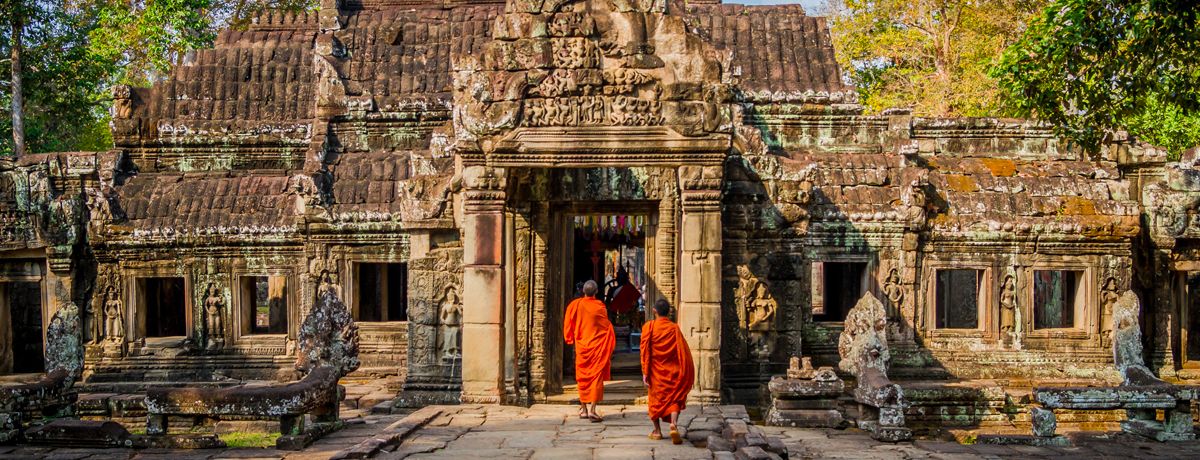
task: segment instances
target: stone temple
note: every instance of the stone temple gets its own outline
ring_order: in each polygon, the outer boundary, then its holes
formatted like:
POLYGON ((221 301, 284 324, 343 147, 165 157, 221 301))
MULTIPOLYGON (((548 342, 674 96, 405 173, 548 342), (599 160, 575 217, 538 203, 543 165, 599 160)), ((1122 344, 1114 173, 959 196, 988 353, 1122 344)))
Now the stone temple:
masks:
MULTIPOLYGON (((165 79, 148 88, 115 88, 111 151, 55 153, 0 159, 0 374, 43 372, 44 330, 61 305, 79 305, 85 353, 80 388, 112 392, 144 391, 148 386, 294 379, 298 328, 325 284, 338 292, 359 324, 361 366, 349 377, 394 379, 397 406, 461 402, 527 404, 570 396, 572 366, 561 332, 564 307, 584 279, 610 280, 623 270, 646 304, 669 299, 698 364, 694 400, 762 406, 770 376, 784 373, 792 356, 810 357, 817 366, 835 366, 846 313, 867 293, 884 304, 891 379, 905 386, 910 424, 979 425, 1022 416, 1013 404, 1041 384, 1116 385, 1122 380, 1114 365, 1112 307, 1127 289, 1139 293, 1146 365, 1159 377, 1172 382, 1200 379, 1200 166, 1116 133, 1096 152, 1080 150, 1035 121, 974 118, 921 118, 901 109, 867 116, 836 63, 827 23, 796 6, 750 6, 679 0, 325 0, 317 13, 264 12, 245 29, 221 32, 213 48, 192 53, 165 79)), ((636 307, 618 316, 620 341, 627 340, 645 315, 636 307)))

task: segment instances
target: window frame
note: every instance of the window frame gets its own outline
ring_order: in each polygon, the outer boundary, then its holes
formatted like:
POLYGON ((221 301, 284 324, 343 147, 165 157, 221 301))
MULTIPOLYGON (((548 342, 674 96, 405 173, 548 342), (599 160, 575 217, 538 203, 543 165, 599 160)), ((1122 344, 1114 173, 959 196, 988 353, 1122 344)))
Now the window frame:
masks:
POLYGON ((274 337, 287 336, 292 330, 292 321, 291 314, 293 301, 292 280, 288 275, 269 275, 241 274, 236 277, 236 284, 237 296, 235 303, 240 314, 239 320, 235 326, 238 330, 240 336, 255 337, 274 337), (282 278, 284 282, 285 333, 269 332, 264 333, 254 332, 256 316, 254 301, 258 300, 254 298, 246 299, 247 279, 267 278, 268 287, 272 278, 282 278))
POLYGON ((1023 327, 1026 343, 1035 344, 1041 343, 1042 347, 1053 347, 1053 340, 1066 340, 1079 341, 1086 340, 1094 336, 1098 341, 1099 329, 1099 314, 1098 293, 1101 288, 1097 282, 1095 269, 1082 263, 1070 261, 1040 261, 1026 267, 1021 273, 1024 278, 1018 286, 1020 293, 1019 297, 1022 301, 1023 327), (1067 328, 1035 328, 1035 274, 1039 271, 1073 271, 1080 272, 1077 282, 1075 303, 1073 312, 1074 318, 1074 326, 1067 328))
MULTIPOLYGON (((410 275, 409 264, 407 260, 402 261, 390 260, 349 260, 350 270, 349 289, 344 289, 345 292, 349 292, 349 303, 351 311, 351 316, 360 326, 365 325, 388 325, 407 324, 410 319, 399 320, 367 321, 358 319, 361 304, 358 290, 360 283, 362 266, 368 264, 376 265, 381 264, 402 266, 404 271, 404 301, 406 318, 411 318, 411 307, 409 303, 410 275)), ((383 315, 387 317, 387 305, 381 305, 383 315)))
POLYGON ((134 272, 129 278, 125 294, 125 324, 127 340, 140 340, 165 345, 195 337, 193 316, 196 311, 192 303, 194 297, 192 292, 194 285, 190 276, 180 275, 174 271, 168 272, 162 268, 134 272), (145 281, 149 279, 160 279, 162 278, 175 278, 183 280, 183 303, 185 323, 183 336, 150 337, 147 333, 147 326, 148 312, 145 295, 145 281), (132 334, 130 330, 130 322, 134 325, 132 334), (133 317, 133 321, 128 320, 133 317))
POLYGON ((930 299, 932 303, 931 308, 932 312, 930 324, 930 329, 942 331, 966 331, 981 332, 986 329, 987 306, 989 298, 988 294, 993 285, 989 281, 989 270, 985 268, 973 267, 940 267, 933 270, 931 295, 930 299), (975 301, 976 313, 976 326, 972 328, 948 327, 938 327, 939 318, 938 305, 940 290, 938 284, 940 272, 958 271, 975 272, 977 276, 977 281, 975 301))
POLYGON ((983 258, 964 260, 927 258, 922 265, 921 296, 922 322, 920 334, 931 339, 942 338, 975 338, 994 341, 999 339, 999 294, 1000 284, 998 279, 1000 271, 994 258, 983 258), (937 273, 943 270, 974 270, 981 271, 977 303, 978 312, 976 328, 937 328, 937 273))
MULTIPOLYGON (((286 339, 295 338, 299 326, 300 294, 299 284, 294 269, 287 267, 248 269, 242 265, 231 271, 229 286, 232 304, 226 319, 226 333, 231 335, 232 341, 237 347, 261 354, 266 350, 271 355, 277 355, 285 352, 286 339), (250 333, 250 322, 253 318, 248 316, 249 311, 243 291, 243 277, 284 277, 286 281, 285 289, 287 297, 286 307, 287 329, 286 333, 260 334, 250 333)), ((226 344, 231 343, 227 335, 226 344)))

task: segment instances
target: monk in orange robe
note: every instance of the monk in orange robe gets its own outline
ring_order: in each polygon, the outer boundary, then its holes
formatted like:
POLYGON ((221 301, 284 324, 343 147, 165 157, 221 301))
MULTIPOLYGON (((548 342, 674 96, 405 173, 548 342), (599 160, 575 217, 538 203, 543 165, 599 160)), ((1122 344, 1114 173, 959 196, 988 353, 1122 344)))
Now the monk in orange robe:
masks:
POLYGON ((568 305, 565 316, 564 330, 566 343, 575 345, 575 377, 578 387, 580 406, 580 418, 586 418, 599 423, 602 419, 596 411, 596 406, 603 398, 604 382, 611 378, 611 359, 616 343, 615 331, 608 317, 605 304, 595 297, 599 286, 594 281, 588 280, 583 287, 583 296, 573 301, 568 305))
POLYGON ((666 300, 659 299, 654 306, 656 319, 643 325, 640 344, 641 364, 644 384, 648 387, 648 412, 654 426, 653 432, 648 436, 652 439, 662 439, 660 421, 665 420, 670 423, 670 434, 673 444, 682 444, 682 439, 677 427, 679 413, 683 410, 695 377, 694 364, 689 347, 677 324, 669 320, 670 306, 666 300))

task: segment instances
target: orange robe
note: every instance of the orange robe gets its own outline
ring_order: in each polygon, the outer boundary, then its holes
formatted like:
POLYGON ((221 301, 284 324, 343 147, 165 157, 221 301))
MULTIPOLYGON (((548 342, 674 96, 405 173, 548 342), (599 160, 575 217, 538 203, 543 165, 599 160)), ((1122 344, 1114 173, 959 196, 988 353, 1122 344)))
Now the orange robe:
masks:
POLYGON ((616 342, 614 328, 608 319, 605 304, 594 297, 581 297, 571 302, 567 307, 564 326, 565 342, 575 346, 575 377, 578 387, 580 403, 600 402, 603 398, 604 382, 611 378, 611 358, 616 342))
POLYGON ((643 325, 640 344, 642 369, 649 382, 648 399, 648 407, 649 417, 653 420, 668 418, 672 412, 683 411, 689 393, 692 388, 695 377, 694 365, 689 346, 679 328, 675 323, 663 316, 643 325))

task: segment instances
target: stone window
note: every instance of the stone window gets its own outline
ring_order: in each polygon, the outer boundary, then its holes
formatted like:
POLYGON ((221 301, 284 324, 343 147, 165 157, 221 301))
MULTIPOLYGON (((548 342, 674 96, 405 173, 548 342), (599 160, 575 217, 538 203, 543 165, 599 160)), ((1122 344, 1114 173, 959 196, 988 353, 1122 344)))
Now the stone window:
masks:
POLYGON ((1181 272, 1184 284, 1182 293, 1183 313, 1181 320, 1184 326, 1183 337, 1183 360, 1186 367, 1196 367, 1196 362, 1200 360, 1200 271, 1181 272))
POLYGON ((7 326, 0 329, 0 374, 15 374, 44 372, 43 327, 41 296, 41 282, 19 281, 0 283, 0 325, 7 326))
POLYGON ((936 329, 977 329, 979 325, 980 298, 983 276, 983 270, 968 269, 944 269, 936 271, 936 329))
POLYGON ((407 263, 360 263, 355 265, 357 269, 356 302, 355 317, 356 321, 369 322, 407 321, 407 263))
POLYGON ((813 273, 812 312, 814 321, 825 322, 843 322, 848 312, 857 302, 865 291, 864 277, 866 273, 866 262, 813 262, 813 273))
POLYGON ((250 334, 286 334, 288 330, 288 309, 287 276, 242 276, 241 281, 241 297, 244 322, 243 330, 250 334))
POLYGON ((1083 272, 1071 270, 1035 270, 1033 278, 1034 290, 1034 329, 1042 329, 1075 328, 1076 307, 1081 304, 1081 283, 1083 272))
POLYGON ((181 337, 186 335, 187 313, 185 290, 185 283, 183 277, 152 277, 138 279, 138 291, 140 299, 140 310, 144 315, 144 336, 148 338, 173 337, 181 337))

